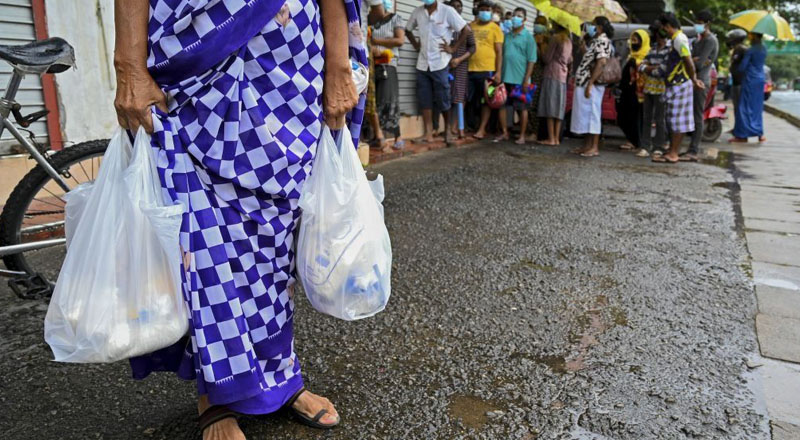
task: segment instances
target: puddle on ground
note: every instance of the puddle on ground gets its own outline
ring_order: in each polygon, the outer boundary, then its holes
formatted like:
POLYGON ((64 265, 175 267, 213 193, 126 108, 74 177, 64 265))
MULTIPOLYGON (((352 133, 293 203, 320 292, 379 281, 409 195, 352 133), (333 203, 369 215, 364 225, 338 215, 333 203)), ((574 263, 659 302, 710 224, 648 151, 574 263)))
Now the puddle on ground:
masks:
POLYGON ((555 271, 555 268, 551 266, 539 264, 531 260, 527 259, 523 259, 518 262, 513 264, 511 267, 511 269, 516 271, 525 268, 535 269, 541 271, 548 273, 551 273, 555 271))
POLYGON ((475 396, 467 395, 452 395, 447 409, 452 419, 459 419, 467 426, 475 430, 480 430, 488 421, 487 412, 493 411, 498 409, 496 405, 491 402, 475 396))
POLYGON ((727 169, 731 167, 733 159, 733 153, 726 151, 719 151, 716 158, 706 158, 702 159, 702 163, 719 167, 727 169))

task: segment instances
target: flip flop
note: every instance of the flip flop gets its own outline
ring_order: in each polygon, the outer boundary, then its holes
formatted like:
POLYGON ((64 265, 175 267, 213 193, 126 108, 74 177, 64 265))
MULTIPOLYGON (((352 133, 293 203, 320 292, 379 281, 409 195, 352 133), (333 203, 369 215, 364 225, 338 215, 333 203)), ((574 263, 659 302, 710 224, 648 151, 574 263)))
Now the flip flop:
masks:
POLYGON ((229 418, 234 418, 238 419, 239 414, 231 410, 224 406, 218 405, 214 405, 205 410, 198 418, 198 422, 201 433, 207 428, 217 422, 229 418))
POLYGON ((759 143, 763 143, 767 141, 767 138, 763 136, 759 137, 758 141, 759 143))
POLYGON ((479 136, 475 134, 470 135, 475 139, 480 140, 482 140, 486 137, 484 136, 479 136))
POLYGON ((395 142, 392 148, 396 150, 401 150, 405 148, 405 140, 401 140, 396 142, 395 142))
POLYGON ((309 417, 293 408, 293 405, 299 397, 301 395, 306 391, 305 387, 303 387, 291 397, 284 406, 293 416, 297 418, 300 423, 313 428, 322 429, 332 429, 340 423, 338 419, 336 423, 328 424, 324 424, 319 422, 324 415, 328 413, 328 409, 322 409, 312 418, 309 417))
POLYGON ((733 138, 728 139, 728 143, 748 143, 748 140, 746 139, 733 137, 733 138))
POLYGON ((657 156, 652 158, 651 161, 656 163, 660 163, 677 164, 680 160, 681 159, 675 160, 668 159, 665 155, 660 155, 662 156, 657 156))
POLYGON ((520 145, 525 145, 527 142, 521 139, 517 139, 515 142, 515 144, 520 145))
POLYGON ((587 158, 599 156, 599 152, 594 152, 590 153, 580 153, 578 154, 582 157, 586 157, 587 158))

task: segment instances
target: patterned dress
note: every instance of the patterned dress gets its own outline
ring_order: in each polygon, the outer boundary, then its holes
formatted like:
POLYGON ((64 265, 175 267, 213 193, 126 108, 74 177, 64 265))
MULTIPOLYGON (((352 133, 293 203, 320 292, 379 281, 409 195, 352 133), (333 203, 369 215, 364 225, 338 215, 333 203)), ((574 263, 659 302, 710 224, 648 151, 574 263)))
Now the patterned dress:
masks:
MULTIPOLYGON (((169 113, 155 111, 152 145, 157 154, 157 166, 166 199, 186 207, 180 237, 181 247, 191 255, 189 267, 184 268, 184 297, 190 312, 190 331, 187 340, 146 356, 130 359, 134 377, 143 378, 152 371, 169 370, 186 379, 196 379, 199 394, 207 395, 211 404, 223 404, 241 413, 262 414, 278 410, 303 384, 293 345, 294 304, 289 289, 295 282, 294 239, 300 214, 297 204, 305 177, 310 173, 322 124, 323 38, 317 0, 150 0, 148 67, 152 76, 169 97, 169 113)), ((349 20, 350 55, 355 60, 366 65, 357 0, 344 0, 349 20)), ((360 133, 364 96, 348 118, 353 134, 360 133)))

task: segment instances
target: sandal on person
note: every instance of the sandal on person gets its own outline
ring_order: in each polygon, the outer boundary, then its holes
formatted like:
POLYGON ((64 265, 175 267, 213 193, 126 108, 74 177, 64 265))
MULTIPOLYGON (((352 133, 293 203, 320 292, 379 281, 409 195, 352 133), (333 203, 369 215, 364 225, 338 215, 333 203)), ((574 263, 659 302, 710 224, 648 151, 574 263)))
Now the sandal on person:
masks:
POLYGON ((627 143, 620 145, 619 149, 622 150, 629 151, 635 149, 635 146, 630 143, 627 143))
POLYGON ((759 143, 763 143, 767 141, 767 138, 763 136, 759 137, 758 141, 759 143))
POLYGON ((586 157, 587 158, 599 156, 599 152, 586 152, 578 154, 582 157, 586 157))
POLYGON ((303 387, 298 391, 288 400, 284 406, 293 416, 297 418, 300 423, 313 428, 322 429, 331 429, 338 425, 340 421, 330 424, 325 424, 319 422, 328 412, 328 409, 322 409, 312 418, 309 417, 297 410, 293 408, 293 405, 302 394, 307 391, 305 387, 303 387))
POLYGON ((696 154, 690 153, 684 153, 679 155, 679 161, 684 162, 697 162, 698 158, 696 154))
POLYGON ((205 410, 199 417, 198 422, 201 433, 210 426, 224 419, 230 418, 234 418, 238 419, 239 414, 231 410, 224 406, 218 405, 214 405, 205 410))
POLYGON ((679 159, 677 160, 670 159, 666 157, 666 155, 661 154, 663 155, 653 156, 651 160, 651 161, 657 163, 664 163, 675 164, 679 162, 679 159))
POLYGON ((369 145, 371 149, 380 150, 382 150, 386 148, 386 139, 384 138, 376 138, 371 141, 370 141, 369 145))
POLYGON ((728 143, 748 143, 748 139, 744 138, 733 137, 728 140, 728 143))
POLYGON ((405 140, 398 140, 400 141, 396 141, 393 145, 392 148, 396 150, 401 150, 405 148, 405 140))

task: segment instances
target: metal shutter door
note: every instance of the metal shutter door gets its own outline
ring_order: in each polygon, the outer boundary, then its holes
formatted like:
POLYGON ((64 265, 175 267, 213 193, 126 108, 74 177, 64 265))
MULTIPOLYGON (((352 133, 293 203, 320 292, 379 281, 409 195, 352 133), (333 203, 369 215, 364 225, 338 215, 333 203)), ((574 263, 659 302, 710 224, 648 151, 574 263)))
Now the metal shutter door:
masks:
MULTIPOLYGON (((0 0, 0 45, 16 45, 28 43, 36 40, 35 35, 33 16, 30 0, 0 0)), ((36 75, 26 75, 21 84, 15 99, 23 106, 22 113, 27 114, 44 109, 44 99, 42 88, 41 78, 36 75)), ((0 60, 0 94, 4 94, 13 70, 10 65, 0 60)), ((29 129, 33 131, 40 142, 47 142, 47 128, 45 118, 31 125, 29 129)), ((0 154, 10 145, 16 144, 7 129, 0 140, 0 154)))

